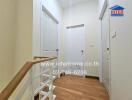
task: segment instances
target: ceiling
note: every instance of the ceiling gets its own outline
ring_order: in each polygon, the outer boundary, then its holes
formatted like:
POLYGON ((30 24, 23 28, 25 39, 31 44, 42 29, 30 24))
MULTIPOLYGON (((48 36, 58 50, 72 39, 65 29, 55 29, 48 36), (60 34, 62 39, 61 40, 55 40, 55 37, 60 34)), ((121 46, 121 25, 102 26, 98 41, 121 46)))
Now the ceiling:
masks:
POLYGON ((82 2, 89 1, 87 0, 58 0, 61 6, 64 8, 70 7, 70 6, 78 4, 82 2))

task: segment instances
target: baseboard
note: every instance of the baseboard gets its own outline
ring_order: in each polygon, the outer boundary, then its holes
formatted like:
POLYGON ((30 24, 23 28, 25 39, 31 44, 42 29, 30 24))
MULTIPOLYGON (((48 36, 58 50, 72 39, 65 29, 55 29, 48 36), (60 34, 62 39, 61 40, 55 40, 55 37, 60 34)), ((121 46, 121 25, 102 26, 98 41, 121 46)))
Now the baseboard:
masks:
POLYGON ((60 77, 65 76, 67 74, 64 72, 62 73, 60 73, 60 77))
POLYGON ((85 79, 86 78, 96 79, 99 80, 99 77, 95 76, 91 76, 85 75, 85 79))

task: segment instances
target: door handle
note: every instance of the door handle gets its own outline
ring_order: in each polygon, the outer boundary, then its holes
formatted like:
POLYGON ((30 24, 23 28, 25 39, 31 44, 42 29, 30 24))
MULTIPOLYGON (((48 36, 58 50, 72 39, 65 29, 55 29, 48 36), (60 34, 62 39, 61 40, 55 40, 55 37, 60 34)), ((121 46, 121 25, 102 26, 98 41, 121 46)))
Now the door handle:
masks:
POLYGON ((84 50, 81 50, 81 53, 84 53, 84 50))
POLYGON ((57 53, 59 50, 60 49, 56 49, 57 53))

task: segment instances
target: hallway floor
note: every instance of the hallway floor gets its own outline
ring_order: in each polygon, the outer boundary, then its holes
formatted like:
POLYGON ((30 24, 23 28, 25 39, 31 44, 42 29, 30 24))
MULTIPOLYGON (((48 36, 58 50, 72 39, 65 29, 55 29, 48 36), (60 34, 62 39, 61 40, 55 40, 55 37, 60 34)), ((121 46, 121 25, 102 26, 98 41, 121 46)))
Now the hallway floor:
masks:
POLYGON ((105 89, 101 83, 99 83, 99 81, 95 79, 84 78, 82 77, 77 76, 65 75, 67 76, 63 76, 59 79, 55 80, 54 84, 56 87, 54 91, 54 93, 57 97, 56 100, 109 100, 108 97, 108 95, 105 89))

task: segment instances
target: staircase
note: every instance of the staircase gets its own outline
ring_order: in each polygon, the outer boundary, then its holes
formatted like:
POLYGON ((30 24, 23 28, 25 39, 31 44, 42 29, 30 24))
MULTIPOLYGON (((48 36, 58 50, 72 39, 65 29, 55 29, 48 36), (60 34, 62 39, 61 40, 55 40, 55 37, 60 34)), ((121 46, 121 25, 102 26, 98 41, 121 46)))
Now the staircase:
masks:
POLYGON ((47 62, 47 63, 52 61, 55 62, 56 62, 57 58, 58 57, 35 57, 33 60, 27 61, 15 76, 9 83, 5 88, 0 94, 0 100, 55 100, 56 96, 56 95, 53 94, 53 92, 55 88, 55 86, 53 86, 53 81, 58 77, 58 73, 54 73, 53 69, 58 69, 57 66, 49 65, 51 66, 42 66, 44 65, 40 63, 47 62))
POLYGON ((38 88, 34 89, 34 100, 55 100, 56 96, 57 95, 53 95, 53 92, 55 88, 55 86, 53 86, 53 82, 56 78, 58 76, 54 76, 53 73, 53 66, 47 66, 49 67, 45 66, 40 66, 40 72, 41 74, 34 78, 40 78, 40 84, 36 87, 38 88))

